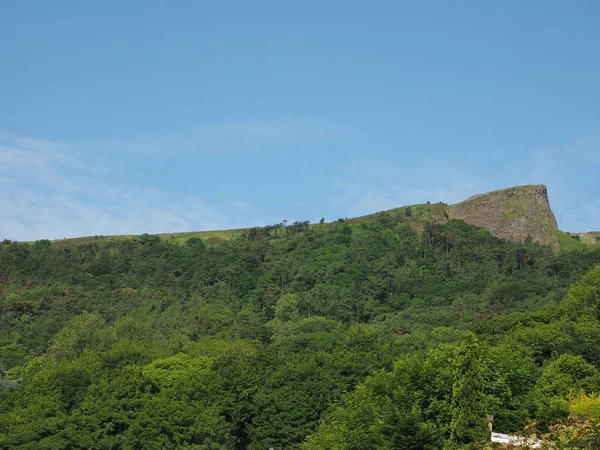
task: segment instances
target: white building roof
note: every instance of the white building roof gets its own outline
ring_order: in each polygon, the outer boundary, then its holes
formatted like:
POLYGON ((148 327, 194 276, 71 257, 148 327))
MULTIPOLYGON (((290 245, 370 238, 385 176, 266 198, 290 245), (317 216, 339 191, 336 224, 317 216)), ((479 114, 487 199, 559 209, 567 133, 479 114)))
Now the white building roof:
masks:
POLYGON ((540 448, 541 442, 530 439, 527 439, 523 437, 510 435, 499 433, 491 432, 491 441, 496 443, 500 443, 511 444, 514 446, 518 446, 522 445, 526 443, 532 448, 540 448))

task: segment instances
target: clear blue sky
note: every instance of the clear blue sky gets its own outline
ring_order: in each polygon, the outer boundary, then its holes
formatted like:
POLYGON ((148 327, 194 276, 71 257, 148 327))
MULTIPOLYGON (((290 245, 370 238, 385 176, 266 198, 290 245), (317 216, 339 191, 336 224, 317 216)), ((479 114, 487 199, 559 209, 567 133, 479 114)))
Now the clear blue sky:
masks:
POLYGON ((600 228, 600 2, 596 1, 487 1, 297 2, 17 1, 0 0, 0 239, 58 238, 85 235, 183 231, 260 225, 288 220, 333 220, 426 201, 457 202, 473 194, 520 184, 546 183, 560 228, 574 232, 600 228))

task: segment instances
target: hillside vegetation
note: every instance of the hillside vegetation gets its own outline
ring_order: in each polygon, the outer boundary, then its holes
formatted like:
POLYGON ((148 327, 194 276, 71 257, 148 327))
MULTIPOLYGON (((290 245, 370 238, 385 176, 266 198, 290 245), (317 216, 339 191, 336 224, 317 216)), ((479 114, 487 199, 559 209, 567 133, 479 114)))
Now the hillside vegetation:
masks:
POLYGON ((562 250, 527 239, 512 242, 492 235, 489 231, 445 215, 448 206, 440 204, 407 207, 356 219, 311 225, 305 222, 233 231, 220 235, 149 235, 24 243, 0 242, 0 449, 295 449, 401 449, 484 448, 489 437, 485 416, 492 413, 496 431, 510 433, 525 429, 530 419, 536 419, 535 429, 551 441, 561 426, 571 427, 579 442, 593 442, 594 409, 600 388, 600 249, 562 233, 577 245, 562 250))
MULTIPOLYGON (((494 236, 509 240, 522 241, 529 240, 552 246, 557 251, 564 246, 568 250, 600 246, 600 232, 572 233, 560 231, 550 206, 546 185, 518 186, 477 195, 455 205, 449 205, 442 202, 404 206, 383 212, 388 214, 404 216, 404 222, 421 232, 427 224, 441 224, 455 218, 486 229, 494 236)), ((236 238, 250 229, 223 230, 169 233, 159 234, 160 238, 182 244, 188 239, 194 237, 201 238, 208 244, 236 238)), ((54 241, 57 245, 88 242, 111 242, 134 238, 133 234, 119 236, 100 236, 65 239, 54 241)), ((346 222, 352 226, 359 224, 366 219, 373 219, 378 213, 347 219, 346 222)), ((266 228, 272 233, 285 225, 281 223, 266 228)))

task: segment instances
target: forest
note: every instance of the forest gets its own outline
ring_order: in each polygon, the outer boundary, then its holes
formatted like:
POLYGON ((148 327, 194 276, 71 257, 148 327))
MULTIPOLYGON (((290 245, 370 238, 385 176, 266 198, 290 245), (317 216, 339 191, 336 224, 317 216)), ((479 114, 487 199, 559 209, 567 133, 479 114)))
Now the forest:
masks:
POLYGON ((493 237, 489 232, 456 219, 414 227, 405 213, 381 213, 355 223, 347 220, 309 225, 307 221, 250 229, 231 240, 192 237, 183 242, 165 236, 145 235, 110 240, 99 237, 78 241, 0 242, 0 448, 5 449, 371 449, 482 449, 490 447, 487 415, 493 415, 494 431, 536 437, 549 449, 600 448, 600 247, 560 252, 532 241, 514 242, 493 237))

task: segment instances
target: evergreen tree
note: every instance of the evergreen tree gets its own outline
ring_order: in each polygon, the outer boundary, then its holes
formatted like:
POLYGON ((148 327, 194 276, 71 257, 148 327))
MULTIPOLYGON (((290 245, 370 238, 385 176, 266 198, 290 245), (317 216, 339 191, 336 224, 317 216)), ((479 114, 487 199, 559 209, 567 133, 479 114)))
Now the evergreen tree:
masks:
POLYGON ((485 400, 483 389, 483 381, 482 370, 479 358, 479 347, 476 339, 472 338, 464 346, 459 349, 452 392, 452 417, 450 438, 446 445, 446 449, 479 449, 484 441, 488 439, 488 433, 486 421, 485 400))

